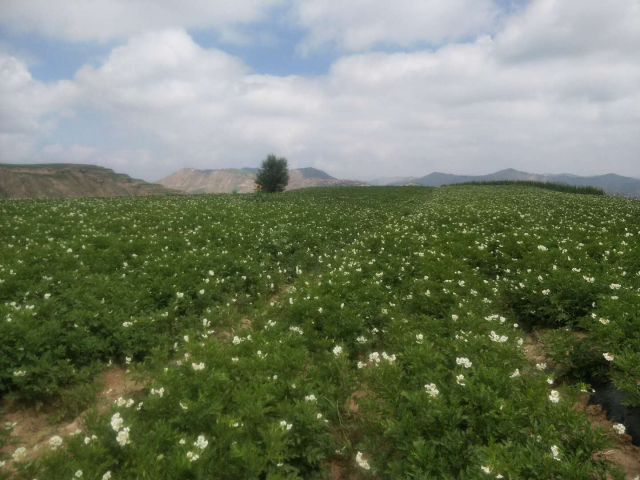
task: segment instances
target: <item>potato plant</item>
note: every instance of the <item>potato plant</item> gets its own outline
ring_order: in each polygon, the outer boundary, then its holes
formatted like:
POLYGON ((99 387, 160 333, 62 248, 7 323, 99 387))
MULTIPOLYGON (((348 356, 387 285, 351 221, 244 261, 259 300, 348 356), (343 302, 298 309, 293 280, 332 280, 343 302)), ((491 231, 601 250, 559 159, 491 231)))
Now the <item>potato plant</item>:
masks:
POLYGON ((624 474, 595 453, 610 445, 612 433, 596 428, 572 406, 591 380, 609 381, 626 392, 628 403, 640 405, 637 387, 640 376, 640 203, 611 197, 573 195, 519 186, 463 186, 455 188, 340 188, 291 191, 277 196, 231 195, 0 202, 0 350, 0 393, 26 403, 43 404, 77 396, 110 363, 124 364, 147 380, 145 390, 118 400, 106 414, 89 413, 81 433, 52 442, 51 450, 30 462, 14 452, 3 469, 20 478, 222 478, 325 478, 336 465, 360 478, 624 478, 624 474), (549 365, 527 361, 524 350, 532 329, 544 329, 549 365))

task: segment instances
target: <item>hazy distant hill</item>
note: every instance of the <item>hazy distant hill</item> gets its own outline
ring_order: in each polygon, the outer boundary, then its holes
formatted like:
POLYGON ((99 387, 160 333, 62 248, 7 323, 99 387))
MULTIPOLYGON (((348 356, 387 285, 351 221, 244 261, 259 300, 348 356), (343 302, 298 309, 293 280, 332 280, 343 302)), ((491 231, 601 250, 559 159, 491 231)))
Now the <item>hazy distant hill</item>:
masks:
MULTIPOLYGON (((568 174, 548 174, 544 175, 527 173, 511 169, 506 169, 491 174, 478 176, 454 175, 437 172, 412 180, 412 183, 437 187, 448 184, 460 183, 472 181, 515 180, 526 180, 561 183, 578 186, 592 186, 602 188, 608 194, 640 197, 640 180, 613 174, 585 177, 568 174)), ((407 182, 397 182, 393 184, 402 184, 407 182)))
MULTIPOLYGON (((157 183, 166 187, 193 194, 200 193, 248 193, 255 190, 255 174, 258 169, 252 168, 211 170, 199 170, 191 168, 183 168, 160 180, 157 183)), ((311 187, 330 186, 364 185, 364 182, 344 180, 337 179, 320 170, 312 168, 301 168, 288 171, 290 178, 287 190, 311 187)))
POLYGON ((181 192, 170 190, 162 186, 131 178, 127 175, 115 173, 113 170, 97 166, 78 164, 36 164, 30 165, 0 164, 0 198, 57 198, 86 196, 95 197, 181 194, 181 192))
POLYGON ((376 186, 384 186, 389 185, 404 184, 413 182, 417 178, 412 176, 406 177, 383 177, 377 178, 367 182, 368 184, 376 186))

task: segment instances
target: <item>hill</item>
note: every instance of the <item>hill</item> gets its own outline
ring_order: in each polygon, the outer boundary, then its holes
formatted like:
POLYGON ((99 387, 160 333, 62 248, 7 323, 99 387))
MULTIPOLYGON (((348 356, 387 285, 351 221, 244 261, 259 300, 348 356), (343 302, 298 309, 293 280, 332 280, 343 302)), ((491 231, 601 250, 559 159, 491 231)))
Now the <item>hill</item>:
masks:
POLYGON ((111 169, 92 165, 74 164, 35 164, 31 165, 7 164, 0 164, 0 199, 29 198, 101 197, 161 195, 174 194, 180 193, 155 184, 132 178, 125 174, 116 173, 111 169))
POLYGON ((376 186, 396 185, 401 184, 405 184, 410 183, 414 181, 416 177, 410 176, 406 177, 382 177, 371 180, 367 182, 371 185, 376 186))
MULTIPOLYGON (((568 174, 534 174, 511 169, 506 169, 491 174, 475 176, 467 175, 457 175, 435 172, 420 178, 413 179, 412 183, 428 186, 438 187, 443 185, 461 183, 473 181, 518 180, 561 183, 576 186, 591 186, 604 189, 606 194, 636 197, 640 197, 640 180, 613 174, 585 177, 568 174)), ((396 185, 406 183, 396 181, 396 185)))
MULTIPOLYGON (((163 186, 192 194, 203 193, 248 193, 255 190, 255 175, 258 169, 253 168, 206 170, 201 170, 190 168, 183 168, 155 183, 163 186)), ((314 168, 302 168, 289 170, 290 180, 286 190, 324 186, 350 186, 365 185, 364 182, 336 179, 325 172, 314 168)))

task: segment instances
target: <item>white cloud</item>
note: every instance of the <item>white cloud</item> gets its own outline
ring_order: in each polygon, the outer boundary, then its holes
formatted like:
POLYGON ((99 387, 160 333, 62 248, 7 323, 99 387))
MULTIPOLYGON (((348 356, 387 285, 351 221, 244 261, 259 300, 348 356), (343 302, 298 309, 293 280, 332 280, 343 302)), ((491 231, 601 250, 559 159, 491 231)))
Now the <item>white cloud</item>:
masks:
MULTIPOLYGON (((316 166, 342 178, 426 174, 434 170, 458 173, 483 173, 509 167, 538 172, 617 173, 640 176, 637 153, 640 149, 640 57, 629 46, 635 32, 626 26, 640 21, 635 1, 614 0, 619 13, 602 16, 607 40, 587 48, 540 48, 544 32, 583 31, 597 16, 587 22, 582 14, 597 1, 539 0, 521 15, 512 18, 496 36, 480 36, 476 42, 447 45, 435 50, 406 53, 362 53, 339 58, 326 75, 313 77, 260 75, 253 72, 238 59, 218 50, 201 48, 183 29, 142 34, 114 50, 99 67, 82 67, 73 82, 86 104, 118 121, 122 129, 154 140, 148 149, 90 150, 59 146, 45 152, 52 158, 86 158, 130 173, 130 168, 154 180, 180 167, 215 168, 256 165, 268 151, 287 156, 293 166, 316 166), (540 12, 555 20, 548 26, 540 12)), ((40 100, 32 109, 30 101, 9 103, 28 127, 16 130, 42 137, 44 113, 55 111, 70 101, 60 94, 58 104, 47 103, 48 92, 64 91, 63 85, 43 85, 31 79, 24 66, 12 67, 5 84, 32 90, 40 100)), ((0 109, 12 100, 0 96, 0 109)))
POLYGON ((38 0, 3 0, 0 9, 0 21, 15 31, 35 31, 47 35, 72 40, 94 40, 103 41, 124 38, 146 31, 177 27, 192 28, 211 28, 220 29, 227 40, 233 40, 232 29, 237 24, 256 22, 266 18, 271 7, 281 4, 283 0, 236 0, 230 1, 216 0, 117 0, 68 1, 38 0))
POLYGON ((37 138, 46 136, 54 130, 57 117, 61 115, 69 114, 69 109, 77 98, 77 87, 72 81, 63 81, 47 84, 34 80, 29 72, 25 63, 10 55, 0 53, 0 158, 7 160, 25 159, 34 152, 34 146, 37 138))
POLYGON ((437 44, 466 37, 474 37, 481 33, 493 30, 499 11, 492 0, 399 0, 391 2, 387 0, 294 0, 293 16, 300 25, 310 31, 299 47, 303 54, 328 44, 333 44, 346 51, 362 51, 367 50, 379 43, 385 43, 408 46, 418 42, 437 44))

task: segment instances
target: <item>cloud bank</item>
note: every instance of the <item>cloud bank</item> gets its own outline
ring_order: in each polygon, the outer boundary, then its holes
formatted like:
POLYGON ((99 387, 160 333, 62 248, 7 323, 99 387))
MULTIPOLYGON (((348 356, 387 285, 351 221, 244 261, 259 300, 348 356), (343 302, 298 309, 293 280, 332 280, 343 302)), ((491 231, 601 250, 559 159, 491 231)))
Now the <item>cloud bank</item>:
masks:
MULTIPOLYGON (((8 54, 0 54, 0 151, 4 161, 73 161, 101 164, 154 181, 180 167, 213 168, 256 165, 269 152, 287 156, 293 166, 315 166, 342 178, 369 178, 386 175, 423 175, 435 170, 475 174, 510 167, 541 173, 567 171, 586 174, 615 172, 640 177, 640 59, 640 3, 633 0, 536 0, 520 13, 500 18, 495 5, 488 1, 402 2, 391 11, 386 2, 347 3, 311 1, 291 4, 287 18, 306 29, 298 49, 311 55, 318 48, 336 48, 340 53, 324 76, 276 76, 257 73, 236 56, 197 44, 185 26, 168 28, 161 13, 149 14, 152 30, 133 35, 130 24, 89 32, 68 24, 65 35, 77 39, 128 37, 97 65, 85 65, 68 81, 44 84, 32 78, 24 61, 8 54), (74 115, 105 119, 124 136, 147 138, 145 148, 84 145, 56 142, 56 127, 66 116, 74 115), (405 51, 380 51, 380 45, 419 46, 405 51), (457 13, 470 11, 456 23, 457 13), (438 43, 427 49, 421 42, 438 43)), ((237 13, 220 11, 220 25, 261 17, 275 2, 249 2, 237 13)), ((55 33, 65 15, 50 19, 31 16, 16 23, 55 33)), ((178 20, 188 26, 200 2, 187 2, 178 20)), ((28 14, 10 2, 15 20, 28 14)), ((134 8, 139 2, 126 2, 121 8, 134 8)), ((163 12, 174 3, 158 3, 163 12)))

